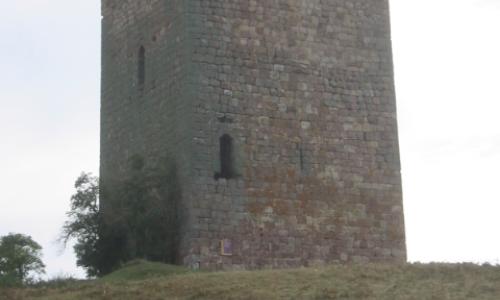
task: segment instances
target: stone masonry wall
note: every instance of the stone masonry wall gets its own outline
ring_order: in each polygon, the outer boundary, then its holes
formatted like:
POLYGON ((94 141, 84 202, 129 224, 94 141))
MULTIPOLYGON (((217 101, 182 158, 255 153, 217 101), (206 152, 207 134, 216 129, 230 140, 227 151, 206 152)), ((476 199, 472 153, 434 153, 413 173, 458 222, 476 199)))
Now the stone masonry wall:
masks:
POLYGON ((308 266, 332 262, 405 261, 406 255, 388 1, 381 0, 103 0, 103 51, 101 145, 101 180, 113 194, 112 184, 127 174, 127 158, 139 154, 153 165, 166 156, 178 166, 182 188, 180 237, 179 262, 197 268, 212 269, 308 266), (220 169, 219 138, 226 133, 234 139, 236 179, 216 179, 220 169), (141 45, 146 48, 146 79, 142 92, 137 85, 137 54, 141 45), (231 255, 221 255, 221 240, 231 241, 231 255))
POLYGON ((203 268, 251 268, 314 265, 337 261, 405 261, 406 257, 399 155, 388 2, 384 0, 274 0, 258 1, 236 0, 192 1, 192 17, 193 59, 198 71, 195 126, 196 159, 193 165, 196 170, 192 200, 193 226, 192 244, 184 262, 191 264, 198 262, 203 268), (229 134, 235 139, 240 178, 228 180, 214 180, 214 175, 219 169, 219 136, 229 134), (221 256, 220 242, 223 238, 232 241, 233 256, 221 256))
MULTIPOLYGON (((130 169, 130 158, 136 156, 143 158, 147 168, 167 162, 175 166, 183 190, 189 183, 188 177, 190 150, 191 152, 190 118, 192 107, 190 93, 186 85, 190 63, 189 56, 189 43, 184 17, 187 3, 182 0, 150 0, 146 1, 130 0, 102 0, 102 84, 101 117, 101 162, 100 173, 102 192, 102 208, 112 213, 116 185, 125 179, 130 169), (145 79, 143 87, 139 87, 138 76, 139 53, 141 45, 145 50, 145 79)), ((184 214, 181 206, 178 211, 172 214, 184 214)))

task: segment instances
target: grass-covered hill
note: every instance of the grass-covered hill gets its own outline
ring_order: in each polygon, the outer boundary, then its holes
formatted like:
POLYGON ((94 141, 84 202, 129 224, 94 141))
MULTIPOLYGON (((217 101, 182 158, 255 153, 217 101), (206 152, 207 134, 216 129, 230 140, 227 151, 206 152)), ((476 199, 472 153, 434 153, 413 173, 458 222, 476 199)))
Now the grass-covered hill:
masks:
POLYGON ((15 289, 0 289, 0 299, 48 299, 52 300, 65 299, 145 299, 149 300, 160 299, 293 299, 432 299, 438 300, 451 299, 500 299, 500 267, 468 265, 446 265, 442 264, 422 265, 337 265, 321 268, 307 268, 291 270, 273 270, 242 272, 192 272, 180 267, 166 265, 155 263, 138 262, 127 265, 122 269, 99 280, 51 284, 35 288, 15 289))

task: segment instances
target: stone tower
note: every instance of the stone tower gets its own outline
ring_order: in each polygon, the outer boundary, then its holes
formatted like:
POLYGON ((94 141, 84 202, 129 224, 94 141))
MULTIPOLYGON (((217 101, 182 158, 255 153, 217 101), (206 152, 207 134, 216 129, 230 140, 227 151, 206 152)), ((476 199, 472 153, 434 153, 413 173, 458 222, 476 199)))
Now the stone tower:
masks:
POLYGON ((150 166, 165 158, 175 163, 177 184, 181 192, 176 213, 180 221, 175 229, 180 239, 174 250, 178 263, 201 268, 245 268, 307 266, 333 262, 406 261, 406 252, 388 0, 102 0, 103 30, 102 75, 101 182, 113 194, 113 186, 127 173, 126 162, 132 155, 141 155, 150 166))

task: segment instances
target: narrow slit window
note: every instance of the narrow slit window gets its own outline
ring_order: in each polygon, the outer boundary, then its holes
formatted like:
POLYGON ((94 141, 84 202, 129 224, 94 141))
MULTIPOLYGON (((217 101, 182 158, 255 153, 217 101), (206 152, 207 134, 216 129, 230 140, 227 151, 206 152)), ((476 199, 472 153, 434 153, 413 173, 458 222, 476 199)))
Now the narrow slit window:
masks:
POLYGON ((233 138, 229 135, 226 134, 220 137, 220 172, 217 177, 220 178, 230 179, 235 177, 236 175, 234 163, 234 149, 233 138))
POLYGON ((304 171, 305 167, 304 156, 303 148, 300 146, 299 147, 299 158, 300 168, 301 172, 304 171))
POLYGON ((144 87, 146 74, 146 53, 145 49, 142 45, 139 50, 138 59, 138 86, 141 91, 144 87))

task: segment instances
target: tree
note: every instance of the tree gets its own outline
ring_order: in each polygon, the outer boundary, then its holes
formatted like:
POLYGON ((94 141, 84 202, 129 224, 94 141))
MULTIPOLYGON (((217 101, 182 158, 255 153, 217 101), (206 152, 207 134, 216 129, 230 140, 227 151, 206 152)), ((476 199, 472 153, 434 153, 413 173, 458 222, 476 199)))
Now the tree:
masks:
POLYGON ((89 173, 82 173, 75 182, 76 193, 71 198, 71 210, 67 213, 68 219, 63 226, 61 238, 65 245, 72 238, 76 239, 74 249, 77 259, 77 265, 86 269, 87 275, 91 277, 99 275, 99 253, 98 249, 99 235, 99 191, 98 178, 89 173))
POLYGON ((178 238, 177 234, 178 222, 178 206, 177 201, 180 197, 180 192, 175 165, 171 164, 167 161, 159 163, 155 168, 145 168, 143 159, 138 156, 130 158, 130 169, 129 175, 113 186, 113 193, 106 193, 106 189, 99 186, 99 179, 88 173, 82 173, 75 183, 76 192, 71 198, 71 209, 67 214, 68 218, 63 227, 61 237, 62 242, 66 245, 69 240, 76 239, 74 249, 77 259, 77 265, 85 268, 89 277, 101 276, 113 271, 127 261, 138 258, 169 263, 175 263, 178 238), (100 195, 106 199, 106 207, 102 208, 99 203, 100 195))
POLYGON ((6 284, 20 284, 28 282, 32 279, 31 274, 41 274, 45 273, 45 266, 41 259, 42 252, 41 254, 42 247, 29 236, 21 234, 12 234, 0 237, 0 282, 6 284))
POLYGON ((100 266, 103 274, 110 272, 127 262, 136 258, 167 263, 175 263, 178 240, 177 230, 178 226, 178 200, 180 196, 180 185, 177 178, 177 171, 175 165, 168 159, 161 160, 154 165, 147 167, 142 157, 135 155, 129 159, 129 172, 119 183, 114 186, 112 193, 103 188, 103 196, 106 200, 106 205, 101 212, 100 242, 99 242, 102 258, 100 266))

